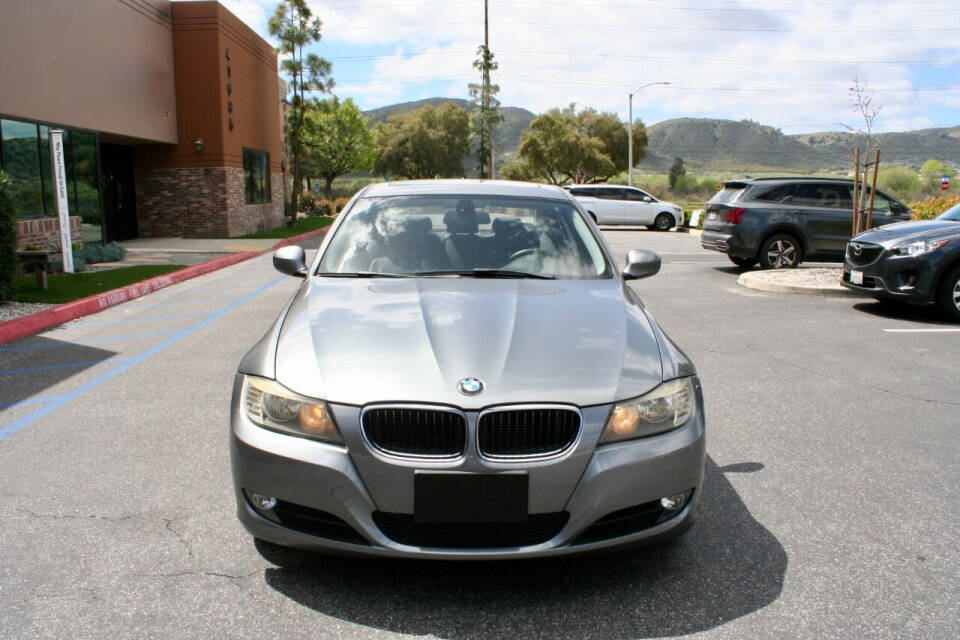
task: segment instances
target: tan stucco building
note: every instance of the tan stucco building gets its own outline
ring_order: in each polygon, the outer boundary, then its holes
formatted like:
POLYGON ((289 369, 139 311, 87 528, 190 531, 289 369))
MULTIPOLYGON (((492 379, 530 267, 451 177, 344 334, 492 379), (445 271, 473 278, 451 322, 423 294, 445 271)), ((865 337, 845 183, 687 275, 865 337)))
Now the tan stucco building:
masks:
POLYGON ((93 241, 163 236, 230 237, 280 225, 283 216, 281 103, 276 54, 270 45, 216 1, 171 2, 163 0, 35 0, 3 4, 0 26, 0 165, 14 180, 22 244, 37 243, 39 235, 57 231, 50 175, 48 129, 65 128, 70 214, 82 217, 84 240, 93 241))

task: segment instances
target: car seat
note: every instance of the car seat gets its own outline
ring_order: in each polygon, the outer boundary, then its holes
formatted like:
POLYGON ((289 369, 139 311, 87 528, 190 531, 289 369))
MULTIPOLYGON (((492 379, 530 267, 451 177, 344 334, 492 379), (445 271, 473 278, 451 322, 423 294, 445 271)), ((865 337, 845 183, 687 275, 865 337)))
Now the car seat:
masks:
POLYGON ((400 231, 386 237, 387 251, 387 258, 377 258, 371 265, 371 270, 379 272, 393 271, 384 264, 384 260, 388 260, 401 272, 413 272, 450 269, 450 263, 439 237, 432 233, 432 222, 428 216, 405 219, 400 231))
POLYGON ((486 212, 459 212, 454 209, 445 213, 443 220, 448 234, 444 247, 446 253, 455 268, 469 270, 474 268, 491 266, 490 261, 490 254, 481 238, 477 235, 480 224, 488 224, 491 216, 486 212))

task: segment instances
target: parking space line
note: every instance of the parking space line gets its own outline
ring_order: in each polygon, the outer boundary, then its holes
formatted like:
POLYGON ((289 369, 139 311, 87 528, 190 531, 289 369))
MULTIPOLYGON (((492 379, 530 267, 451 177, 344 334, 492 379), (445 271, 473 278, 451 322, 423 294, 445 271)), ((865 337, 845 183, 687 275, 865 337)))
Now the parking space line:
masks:
POLYGON ((921 329, 883 329, 884 332, 895 333, 960 333, 960 328, 925 328, 921 329))
POLYGON ((13 347, 4 347, 0 348, 0 352, 17 352, 58 348, 62 348, 74 346, 88 346, 88 343, 99 343, 124 340, 170 335, 176 332, 176 330, 165 330, 167 331, 148 332, 98 338, 85 338, 77 342, 62 342, 55 344, 36 344, 13 347))
POLYGON ((287 276, 281 276, 266 284, 190 326, 180 330, 154 346, 136 355, 128 357, 124 362, 69 392, 59 396, 27 415, 0 429, 0 442, 20 430, 68 403, 120 375, 135 365, 173 345, 247 302, 281 281, 286 280, 287 276))
POLYGON ((124 360, 127 356, 121 357, 111 357, 98 360, 83 361, 59 364, 20 369, 0 370, 0 376, 8 376, 39 372, 50 371, 68 368, 75 368, 94 365, 106 362, 116 362, 124 360))
POLYGON ((108 321, 79 321, 59 326, 64 327, 79 328, 97 326, 107 326, 120 324, 124 324, 156 320, 179 319, 179 318, 205 315, 210 312, 202 311, 195 311, 191 312, 153 316, 147 316, 108 321))

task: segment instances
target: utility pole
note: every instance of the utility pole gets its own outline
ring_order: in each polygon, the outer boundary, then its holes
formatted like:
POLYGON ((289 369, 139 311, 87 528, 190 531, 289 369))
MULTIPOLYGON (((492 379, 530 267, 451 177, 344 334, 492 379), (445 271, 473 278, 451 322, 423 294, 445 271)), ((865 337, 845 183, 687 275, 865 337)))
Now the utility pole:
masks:
MULTIPOLYGON (((490 86, 490 81, 489 64, 484 64, 483 69, 483 76, 482 80, 483 84, 483 112, 486 113, 489 108, 490 86)), ((494 176, 493 155, 493 143, 492 128, 488 131, 485 130, 483 135, 489 135, 488 146, 487 177, 492 180, 494 176)), ((484 0, 484 43, 485 55, 489 55, 489 32, 488 9, 488 0, 484 0)))
POLYGON ((632 103, 634 93, 638 92, 643 89, 651 86, 664 85, 670 85, 670 81, 660 81, 646 84, 640 87, 633 92, 629 94, 629 100, 628 147, 628 186, 633 186, 632 178, 633 162, 633 126, 632 103))

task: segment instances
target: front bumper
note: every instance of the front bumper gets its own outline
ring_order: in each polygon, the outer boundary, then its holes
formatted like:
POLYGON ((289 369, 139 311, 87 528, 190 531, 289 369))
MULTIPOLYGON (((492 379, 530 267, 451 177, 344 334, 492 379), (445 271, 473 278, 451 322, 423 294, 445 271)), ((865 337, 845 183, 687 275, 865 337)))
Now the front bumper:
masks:
MULTIPOLYGON (((360 413, 347 407, 331 406, 350 449, 266 430, 250 422, 240 404, 239 383, 235 388, 232 416, 231 450, 234 485, 240 521, 253 536, 280 545, 318 551, 379 556, 445 559, 498 559, 555 555, 593 551, 654 540, 681 532, 695 521, 704 476, 705 446, 702 393, 697 382, 697 410, 686 426, 659 436, 598 447, 594 445, 611 407, 582 408, 584 417, 581 438, 571 452, 553 460, 509 464, 485 461, 469 450, 462 460, 444 469, 477 472, 523 471, 530 476, 530 516, 552 512, 569 514, 561 528, 547 540, 523 546, 471 547, 434 547, 400 543, 385 534, 377 523, 378 515, 388 511, 394 517, 412 513, 412 483, 405 480, 419 469, 436 470, 434 462, 387 461, 370 450, 359 450, 367 446, 350 416, 360 413), (636 530, 590 527, 610 514, 690 490, 694 491, 686 507, 662 522, 648 522, 636 530), (243 490, 277 497, 283 504, 314 513, 327 514, 340 525, 308 529, 255 510, 248 501, 243 490)), ((472 439, 476 419, 468 419, 472 439)))
POLYGON ((841 284, 848 289, 865 293, 876 298, 914 302, 931 302, 935 299, 936 279, 936 269, 926 257, 903 256, 892 254, 886 249, 876 260, 866 265, 854 265, 849 257, 845 259, 841 284), (852 284, 851 273, 854 269, 863 273, 863 284, 852 284))

